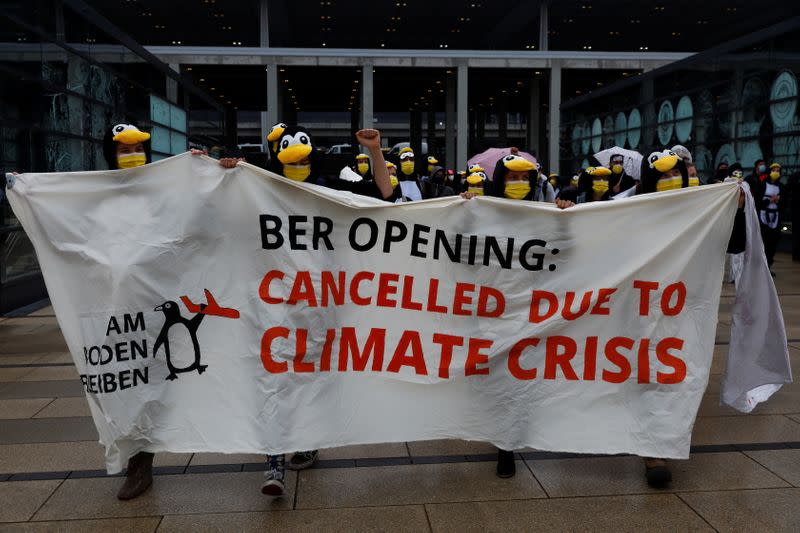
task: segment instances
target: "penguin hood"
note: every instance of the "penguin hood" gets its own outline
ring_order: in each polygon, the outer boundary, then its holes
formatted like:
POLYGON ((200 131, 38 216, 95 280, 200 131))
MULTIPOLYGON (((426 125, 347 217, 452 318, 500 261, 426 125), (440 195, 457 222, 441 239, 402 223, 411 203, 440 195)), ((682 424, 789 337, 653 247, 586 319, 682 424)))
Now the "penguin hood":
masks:
POLYGON ((418 177, 416 169, 416 161, 414 151, 409 147, 404 147, 399 152, 398 176, 397 176, 400 181, 416 181, 418 177), (414 158, 414 170, 410 175, 402 171, 404 163, 410 158, 414 158))
POLYGON ((528 171, 529 175, 528 179, 531 189, 531 198, 538 185, 539 172, 540 164, 535 164, 520 156, 515 154, 509 154, 499 159, 496 163, 492 179, 487 188, 489 195, 501 198, 505 198, 505 177, 507 172, 512 171, 528 171))
POLYGON ((270 130, 267 136, 267 142, 275 142, 279 140, 284 132, 288 126, 284 123, 278 123, 273 125, 270 130))
POLYGON ((298 126, 287 126, 279 138, 276 151, 277 167, 281 169, 280 173, 288 178, 301 181, 315 182, 319 171, 318 154, 312 135, 305 128, 298 126), (309 172, 304 177, 296 176, 295 172, 309 172))
MULTIPOLYGON (((581 193, 589 193, 593 191, 593 184, 595 180, 600 179, 608 180, 610 185, 614 177, 613 172, 608 168, 601 166, 591 166, 582 170, 578 178, 577 190, 581 193)), ((586 198, 593 198, 593 196, 589 196, 586 198)))
POLYGON ((113 170, 120 169, 117 156, 117 144, 134 145, 140 143, 143 145, 147 164, 151 162, 151 135, 138 129, 135 125, 122 123, 112 126, 105 134, 103 140, 103 154, 109 169, 113 170))
POLYGON ((369 157, 365 154, 361 153, 356 155, 353 170, 363 177, 364 180, 373 180, 372 166, 369 157), (366 172, 362 175, 359 169, 359 165, 367 165, 366 172))
POLYGON ((641 173, 641 193, 647 193, 656 192, 657 188, 657 182, 663 174, 675 168, 680 171, 682 178, 682 188, 688 187, 688 170, 684 161, 672 150, 666 149, 660 152, 654 152, 642 160, 641 173))

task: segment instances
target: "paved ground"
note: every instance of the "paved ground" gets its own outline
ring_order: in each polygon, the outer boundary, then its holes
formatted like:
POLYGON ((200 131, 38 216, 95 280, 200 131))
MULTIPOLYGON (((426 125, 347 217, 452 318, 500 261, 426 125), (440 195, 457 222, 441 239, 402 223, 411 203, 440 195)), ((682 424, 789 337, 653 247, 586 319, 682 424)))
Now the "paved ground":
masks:
MULTIPOLYGON (((511 480, 500 480, 494 476, 494 447, 485 444, 459 441, 438 441, 360 446, 323 450, 317 468, 288 476, 288 496, 274 500, 260 495, 263 465, 259 456, 210 454, 158 454, 155 487, 136 501, 121 503, 114 498, 122 478, 104 476, 102 454, 77 375, 50 307, 21 318, 0 318, 0 531, 87 531, 98 530, 135 531, 243 530, 306 531, 488 531, 538 530, 547 531, 607 530, 612 531, 800 531, 800 384, 789 385, 747 417, 718 406, 719 382, 730 324, 731 286, 724 287, 712 376, 694 431, 692 459, 673 463, 675 481, 668 491, 653 491, 644 483, 641 460, 633 457, 585 457, 523 451, 518 457, 518 474, 511 480)), ((776 265, 777 282, 789 336, 794 370, 800 373, 800 266, 782 255, 776 265)))

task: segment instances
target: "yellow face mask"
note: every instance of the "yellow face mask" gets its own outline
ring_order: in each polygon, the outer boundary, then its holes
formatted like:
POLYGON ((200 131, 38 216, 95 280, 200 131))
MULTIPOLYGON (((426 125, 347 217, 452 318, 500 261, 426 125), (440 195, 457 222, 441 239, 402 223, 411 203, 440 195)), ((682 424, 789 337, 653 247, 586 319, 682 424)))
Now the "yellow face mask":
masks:
POLYGON ((399 184, 399 180, 398 179, 395 175, 390 175, 390 182, 393 188, 397 186, 399 184))
POLYGON ((549 182, 553 188, 557 187, 558 184, 558 180, 554 178, 551 178, 549 181, 549 182))
POLYGON ((698 177, 692 177, 690 176, 688 180, 688 186, 691 187, 695 187, 700 185, 700 181, 698 177))
POLYGON ((623 168, 622 165, 616 164, 612 166, 611 169, 614 174, 620 174, 623 172, 623 168))
POLYGON ((298 165, 284 164, 283 169, 285 177, 295 181, 303 181, 307 179, 311 173, 311 169, 310 165, 298 165))
POLYGON ((682 189, 682 178, 679 176, 672 176, 674 177, 663 178, 659 179, 656 185, 657 192, 661 192, 671 190, 682 189))
POLYGON ((359 163, 357 166, 358 173, 362 175, 363 176, 364 175, 368 172, 369 168, 369 164, 367 163, 359 163))
POLYGON ((405 161, 400 163, 401 171, 406 175, 410 175, 414 173, 414 169, 415 167, 414 162, 409 161, 405 161))
POLYGON ((780 172, 771 172, 770 174, 770 178, 773 182, 779 180, 781 176, 780 172))
POLYGON ((531 191, 530 182, 516 181, 518 182, 509 182, 505 184, 504 195, 506 198, 518 200, 524 199, 531 191))
POLYGON ((120 169, 124 169, 137 167, 142 166, 146 164, 146 155, 141 152, 133 152, 135 153, 124 154, 120 154, 117 156, 118 166, 120 169))
POLYGON ((609 189, 609 182, 606 180, 594 180, 592 188, 595 193, 601 194, 605 194, 609 189))

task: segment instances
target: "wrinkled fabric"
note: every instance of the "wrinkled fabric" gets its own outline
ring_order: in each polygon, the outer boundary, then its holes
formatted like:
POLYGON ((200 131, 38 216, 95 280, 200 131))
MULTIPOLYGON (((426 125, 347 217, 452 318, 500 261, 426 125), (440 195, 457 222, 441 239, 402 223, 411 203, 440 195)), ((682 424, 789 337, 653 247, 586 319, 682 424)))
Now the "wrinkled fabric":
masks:
POLYGON ((751 411, 760 403, 765 401, 785 383, 791 383, 792 379, 787 340, 782 312, 776 289, 765 257, 754 199, 746 182, 740 185, 746 192, 745 212, 747 233, 745 251, 736 260, 734 272, 736 288, 736 297, 732 314, 731 341, 722 383, 721 403, 746 413, 751 411))
MULTIPOLYGON (((622 202, 587 203, 562 211, 548 204, 489 198, 466 200, 454 197, 398 205, 289 180, 244 163, 226 171, 211 159, 183 154, 132 170, 49 174, 22 174, 8 192, 12 207, 35 246, 56 315, 83 383, 111 472, 118 472, 136 452, 279 453, 346 445, 451 438, 487 441, 507 450, 524 448, 583 453, 624 453, 667 458, 688 458, 692 426, 709 378, 725 254, 739 190, 728 184, 638 196, 622 202), (373 303, 357 306, 349 289, 335 295, 285 302, 303 271, 311 282, 301 290, 318 293, 323 271, 350 281, 359 272, 375 273, 354 292, 373 303), (576 317, 559 310, 540 322, 532 319, 533 291, 553 293, 562 309, 568 291, 574 291, 571 311, 578 313, 589 290, 586 313, 576 317), (684 363, 685 378, 670 384, 674 369, 655 354, 657 344, 672 338, 682 342, 671 354, 684 363), (685 286, 685 302, 677 315, 665 315, 662 294, 665 286, 685 286), (367 220, 378 229, 375 245, 365 252, 353 249, 349 229, 362 219, 356 242, 368 242, 367 220), (491 297, 480 316, 480 286, 495 289, 505 302, 498 318, 491 297), (315 216, 332 223, 330 251, 323 240, 313 240, 315 216), (380 275, 394 276, 382 305, 377 305, 380 275), (282 220, 283 246, 261 231, 282 220), (635 282, 659 283, 645 305, 635 282), (380 360, 365 344, 375 331, 384 348, 380 360), (456 338, 447 362, 441 335, 456 338), (522 376, 511 372, 511 354, 516 348, 522 376), (557 362, 570 342, 576 343, 575 355, 557 362), (354 328, 350 354, 344 337, 346 328, 354 328), (607 304, 597 304, 601 288, 610 290, 607 304), (101 380, 108 374, 118 381, 115 389, 101 380), (287 334, 268 339, 266 333, 278 328, 287 334), (284 279, 268 281, 269 272, 283 272, 284 279), (410 365, 417 345, 423 361, 410 365), (184 322, 170 322, 175 306, 184 322), (439 285, 431 309, 432 279, 439 285), (138 385, 131 385, 132 371, 140 372, 138 385), (435 242, 446 237, 450 252, 435 242), (173 379, 170 365, 183 369, 173 379)), ((732 367, 748 369, 747 351, 741 351, 732 367)), ((771 355, 756 345, 767 362, 771 355)))

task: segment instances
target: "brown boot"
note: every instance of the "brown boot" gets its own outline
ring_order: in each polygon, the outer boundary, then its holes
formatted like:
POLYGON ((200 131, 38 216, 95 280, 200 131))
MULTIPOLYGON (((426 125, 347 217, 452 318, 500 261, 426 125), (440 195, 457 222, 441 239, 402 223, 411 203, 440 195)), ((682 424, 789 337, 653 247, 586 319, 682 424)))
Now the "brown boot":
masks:
POLYGON ((125 482, 117 494, 118 499, 123 500, 129 500, 137 497, 144 493, 152 484, 152 465, 154 457, 154 453, 144 452, 140 452, 129 459, 126 478, 125 482))

